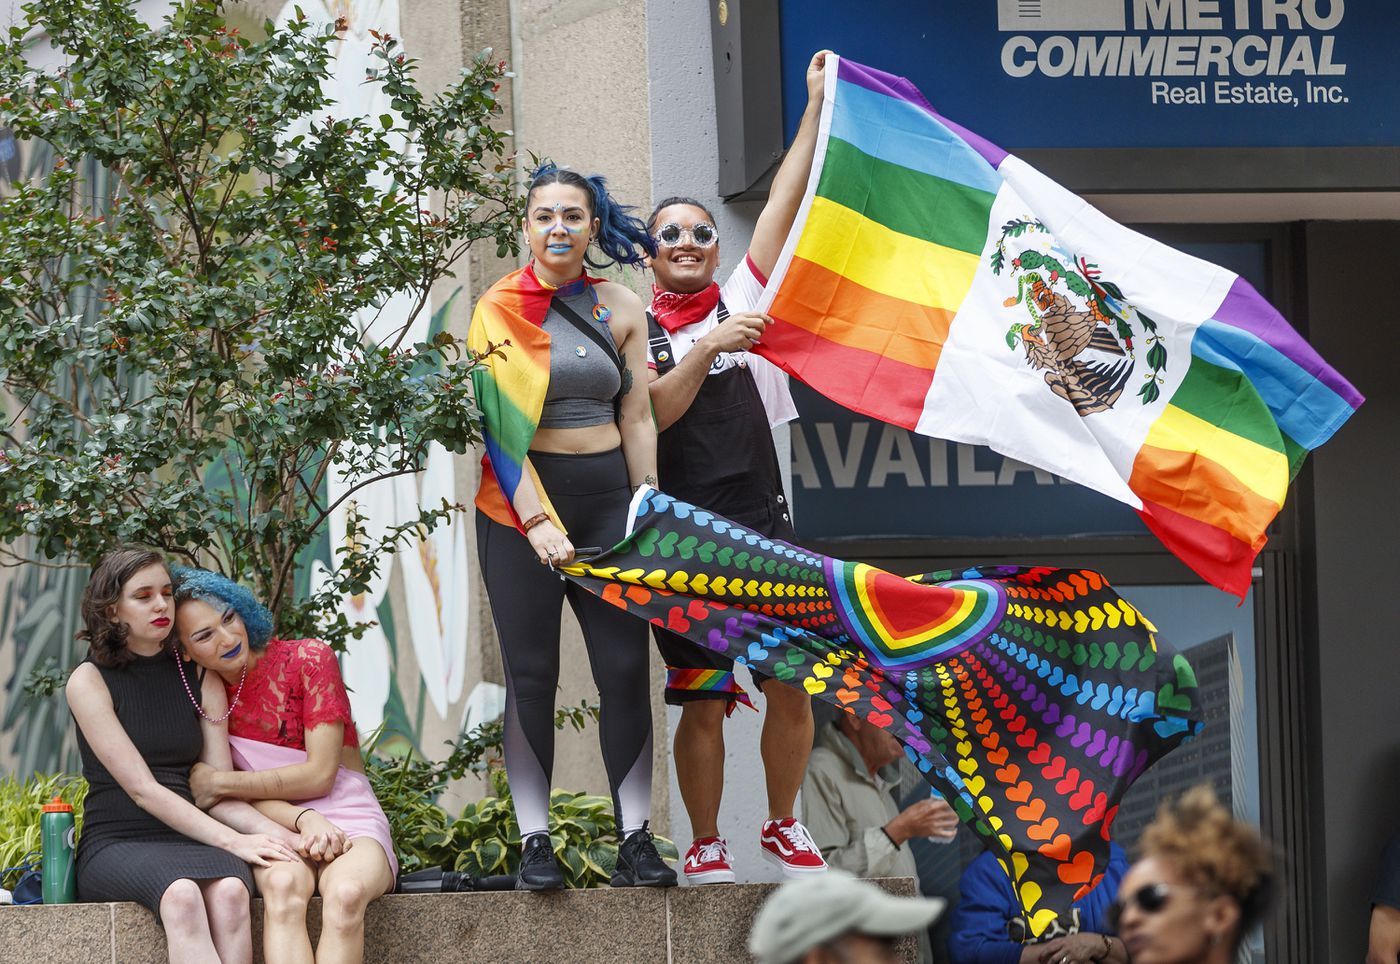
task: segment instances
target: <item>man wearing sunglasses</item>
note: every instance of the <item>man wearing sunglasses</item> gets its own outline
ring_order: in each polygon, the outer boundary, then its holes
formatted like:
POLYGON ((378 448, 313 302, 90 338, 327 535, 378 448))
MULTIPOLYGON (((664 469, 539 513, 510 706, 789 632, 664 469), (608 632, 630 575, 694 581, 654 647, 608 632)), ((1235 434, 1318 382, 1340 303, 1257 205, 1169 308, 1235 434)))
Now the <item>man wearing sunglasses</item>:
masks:
MULTIPOLYGON (((647 223, 658 248, 650 263, 655 281, 649 321, 650 393, 658 425, 658 475, 665 492, 720 514, 773 538, 795 539, 770 430, 797 416, 785 379, 775 365, 748 353, 771 321, 754 310, 797 212, 811 168, 822 104, 826 50, 814 55, 807 72, 808 103, 792 146, 776 174, 745 258, 722 286, 714 281, 719 262, 719 236, 709 209, 691 198, 673 197, 660 202, 647 223)), ((666 702, 683 707, 673 749, 678 781, 695 837, 682 867, 691 884, 734 881, 728 846, 717 830, 725 763, 723 720, 739 701, 752 705, 734 679, 732 661, 658 627, 657 642, 668 668, 666 702)), ((767 787, 769 818, 758 831, 762 855, 791 877, 825 871, 826 862, 793 811, 812 745, 813 723, 810 699, 804 691, 755 677, 767 705, 760 746, 767 787)))

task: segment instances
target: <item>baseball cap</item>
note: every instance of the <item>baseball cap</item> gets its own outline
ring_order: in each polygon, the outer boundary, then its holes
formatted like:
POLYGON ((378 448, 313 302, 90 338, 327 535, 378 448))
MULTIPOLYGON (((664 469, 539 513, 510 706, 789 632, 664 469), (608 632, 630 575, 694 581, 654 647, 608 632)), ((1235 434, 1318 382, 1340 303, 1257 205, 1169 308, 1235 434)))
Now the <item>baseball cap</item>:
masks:
POLYGON ((905 897, 891 895, 872 884, 835 868, 823 873, 785 883, 774 892, 755 915, 747 947, 760 964, 787 964, 798 959, 811 949, 842 935, 853 932, 872 936, 889 937, 912 934, 927 928, 943 912, 946 902, 939 898, 905 897))

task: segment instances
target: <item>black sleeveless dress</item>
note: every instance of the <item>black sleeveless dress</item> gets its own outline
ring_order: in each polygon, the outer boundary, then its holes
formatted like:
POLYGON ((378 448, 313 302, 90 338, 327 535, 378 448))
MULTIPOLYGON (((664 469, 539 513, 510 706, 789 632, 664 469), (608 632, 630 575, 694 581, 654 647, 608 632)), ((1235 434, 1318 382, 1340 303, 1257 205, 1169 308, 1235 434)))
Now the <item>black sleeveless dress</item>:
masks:
MULTIPOLYGON (((77 741, 89 789, 84 809, 84 822, 76 857, 77 898, 84 902, 135 901, 147 906, 160 921, 159 904, 166 889, 178 879, 204 880, 237 876, 253 893, 251 867, 232 853, 187 838, 138 806, 94 754, 79 727, 77 741)), ((199 719, 181 683, 182 663, 166 653, 137 658, 122 669, 97 667, 110 693, 118 720, 160 784, 192 803, 188 774, 203 752, 199 719)))

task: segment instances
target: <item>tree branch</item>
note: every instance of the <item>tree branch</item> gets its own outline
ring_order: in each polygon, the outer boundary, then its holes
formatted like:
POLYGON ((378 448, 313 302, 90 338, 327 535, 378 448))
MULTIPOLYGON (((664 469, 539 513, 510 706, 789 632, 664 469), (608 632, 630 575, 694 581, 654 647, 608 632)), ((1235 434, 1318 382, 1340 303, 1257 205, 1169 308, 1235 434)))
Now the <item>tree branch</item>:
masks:
POLYGON ((314 531, 348 498, 356 492, 368 485, 402 475, 415 474, 422 471, 421 467, 411 466, 390 471, 356 483, 351 486, 337 499, 323 510, 308 527, 309 531, 314 531))

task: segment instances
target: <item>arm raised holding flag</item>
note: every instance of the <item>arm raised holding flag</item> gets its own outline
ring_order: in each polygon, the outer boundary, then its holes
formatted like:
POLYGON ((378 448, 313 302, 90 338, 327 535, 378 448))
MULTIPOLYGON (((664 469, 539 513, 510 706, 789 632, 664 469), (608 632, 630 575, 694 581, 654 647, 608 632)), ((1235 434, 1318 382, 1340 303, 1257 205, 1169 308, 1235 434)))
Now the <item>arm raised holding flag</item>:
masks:
MULTIPOLYGON (((776 174, 747 255, 722 287, 714 280, 719 261, 719 234, 709 209, 693 198, 671 197, 658 204, 647 225, 658 248, 650 263, 656 281, 649 316, 650 391, 660 430, 657 443, 659 476, 666 490, 773 537, 795 539, 771 430, 797 415, 784 378, 774 366, 748 351, 761 339, 770 319, 753 309, 797 213, 809 175, 820 120, 828 53, 813 56, 807 71, 808 102, 795 140, 776 174)), ((734 677, 731 655, 701 648, 660 626, 654 633, 668 669, 666 701, 683 707, 674 747, 678 781, 695 836, 684 869, 693 884, 734 880, 726 843, 719 835, 718 818, 724 779, 723 719, 740 702, 752 705, 734 677)), ((822 856, 792 812, 812 745, 813 721, 808 695, 760 674, 754 678, 767 703, 761 744, 768 796, 769 817, 758 833, 762 854, 789 876, 824 869, 822 856)))
POLYGON ((1320 357, 1250 285, 1232 272, 1162 245, 1114 222, 1022 161, 938 114, 908 80, 830 56, 822 116, 806 193, 759 305, 773 320, 757 352, 846 408, 928 435, 990 448, 1128 503, 1170 550, 1211 584, 1241 597, 1249 589, 1251 565, 1306 453, 1329 439, 1362 401, 1361 395, 1320 357))

